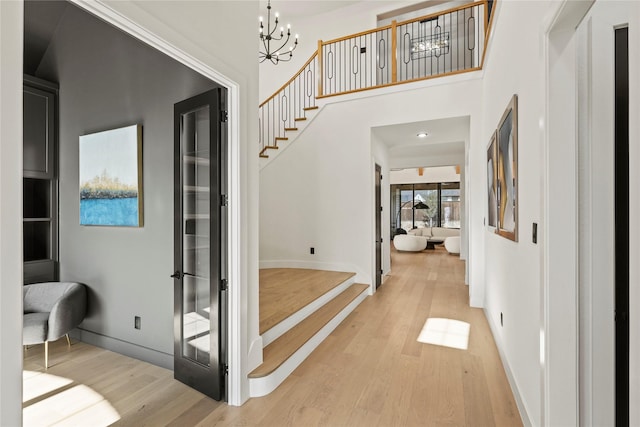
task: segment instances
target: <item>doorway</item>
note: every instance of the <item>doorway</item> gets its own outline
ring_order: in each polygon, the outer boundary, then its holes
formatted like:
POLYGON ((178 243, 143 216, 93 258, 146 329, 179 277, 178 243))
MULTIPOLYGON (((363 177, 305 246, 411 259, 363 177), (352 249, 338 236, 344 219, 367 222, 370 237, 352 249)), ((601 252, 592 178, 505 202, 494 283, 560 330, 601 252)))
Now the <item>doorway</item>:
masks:
POLYGON ((376 270, 375 274, 376 280, 376 290, 382 283, 383 270, 382 267, 382 194, 381 196, 382 188, 382 177, 381 166, 375 163, 375 205, 374 209, 375 221, 375 243, 376 259, 375 266, 376 270))
POLYGON ((174 251, 174 373, 174 378, 217 400, 226 400, 227 360, 226 356, 227 328, 227 250, 226 246, 227 212, 226 154, 227 146, 226 88, 219 87, 175 104, 174 113, 174 136, 175 140, 174 169, 174 251))
POLYGON ((615 95, 614 118, 615 134, 614 138, 615 152, 615 290, 615 413, 616 426, 629 426, 629 263, 629 67, 628 28, 617 28, 615 32, 615 95))

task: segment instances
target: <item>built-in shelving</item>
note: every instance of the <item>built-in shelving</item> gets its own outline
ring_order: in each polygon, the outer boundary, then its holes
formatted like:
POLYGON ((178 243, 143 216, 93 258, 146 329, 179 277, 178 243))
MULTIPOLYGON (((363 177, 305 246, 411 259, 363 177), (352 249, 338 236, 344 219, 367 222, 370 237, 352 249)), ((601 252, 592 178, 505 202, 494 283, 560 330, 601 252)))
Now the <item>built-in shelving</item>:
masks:
POLYGON ((23 137, 23 235, 24 283, 31 283, 57 280, 58 242, 58 185, 55 159, 57 154, 57 107, 58 85, 30 76, 24 76, 23 137))

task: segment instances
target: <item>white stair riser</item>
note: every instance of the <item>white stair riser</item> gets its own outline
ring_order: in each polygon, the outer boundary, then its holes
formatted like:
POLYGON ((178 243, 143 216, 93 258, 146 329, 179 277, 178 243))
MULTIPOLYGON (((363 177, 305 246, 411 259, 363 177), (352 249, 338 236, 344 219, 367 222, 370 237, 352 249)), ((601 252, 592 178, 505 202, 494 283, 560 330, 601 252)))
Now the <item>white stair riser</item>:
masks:
POLYGON ((261 378, 250 378, 250 397, 259 397, 267 395, 277 388, 332 332, 336 328, 368 295, 366 288, 352 301, 332 319, 277 369, 269 375, 261 378))
POLYGON ((274 341, 313 313, 348 288, 355 282, 355 275, 331 290, 290 316, 263 333, 262 336, 264 348, 265 347, 274 341))

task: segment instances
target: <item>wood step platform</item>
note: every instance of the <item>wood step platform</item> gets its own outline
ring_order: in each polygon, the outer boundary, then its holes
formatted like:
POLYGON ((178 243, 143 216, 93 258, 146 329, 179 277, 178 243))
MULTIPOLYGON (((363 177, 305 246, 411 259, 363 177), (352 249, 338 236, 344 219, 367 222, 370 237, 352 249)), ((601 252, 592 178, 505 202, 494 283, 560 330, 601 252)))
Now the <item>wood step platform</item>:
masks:
POLYGON ((355 277, 354 273, 291 268, 259 269, 259 304, 260 320, 259 331, 261 335, 295 313, 307 306, 333 289, 355 277))
POLYGON ((250 396, 259 397, 270 393, 290 375, 295 369, 367 296, 369 285, 359 284, 352 284, 337 296, 264 348, 263 359, 263 364, 249 374, 250 384, 250 396))

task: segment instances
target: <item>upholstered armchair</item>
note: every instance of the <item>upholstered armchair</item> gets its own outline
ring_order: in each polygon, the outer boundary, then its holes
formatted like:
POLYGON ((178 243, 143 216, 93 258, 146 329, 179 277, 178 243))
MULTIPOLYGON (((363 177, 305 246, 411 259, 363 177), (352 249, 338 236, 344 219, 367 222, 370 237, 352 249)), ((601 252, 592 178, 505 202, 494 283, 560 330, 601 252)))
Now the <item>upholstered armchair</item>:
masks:
POLYGON ((48 342, 57 340, 63 336, 67 336, 67 341, 70 346, 68 333, 82 322, 86 314, 87 298, 85 285, 73 282, 46 282, 32 284, 23 286, 23 310, 24 314, 23 321, 23 345, 45 344, 45 368, 48 368, 48 342))

